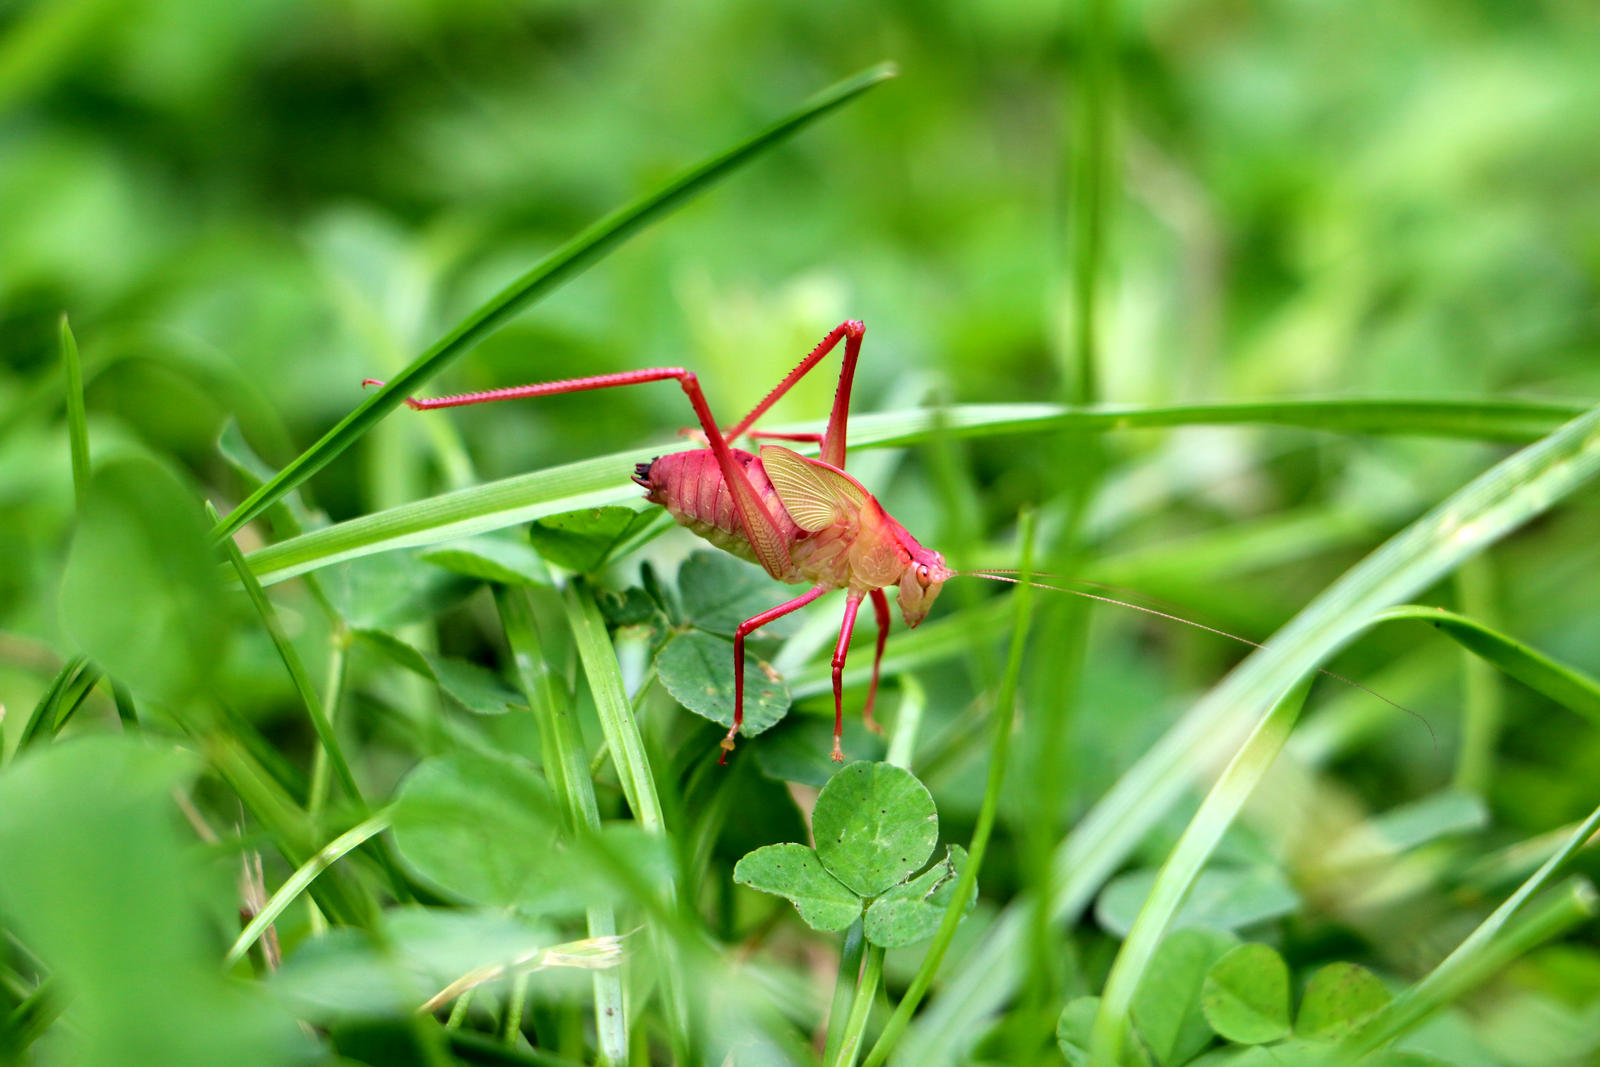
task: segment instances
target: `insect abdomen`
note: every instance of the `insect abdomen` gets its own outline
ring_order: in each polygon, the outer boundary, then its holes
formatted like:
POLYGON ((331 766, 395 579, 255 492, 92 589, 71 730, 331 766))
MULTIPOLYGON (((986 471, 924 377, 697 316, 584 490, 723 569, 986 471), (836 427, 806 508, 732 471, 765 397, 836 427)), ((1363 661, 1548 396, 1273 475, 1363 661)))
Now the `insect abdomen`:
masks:
MULTIPOLYGON (((747 538, 721 470, 710 448, 669 454, 637 466, 634 480, 647 489, 647 499, 666 508, 677 522, 718 547, 751 562, 759 563, 747 538)), ((773 487, 758 456, 739 449, 730 449, 735 462, 740 465, 769 514, 773 517, 785 542, 792 545, 804 535, 789 515, 773 487)), ((798 582, 804 579, 797 574, 775 576, 786 582, 798 582)))

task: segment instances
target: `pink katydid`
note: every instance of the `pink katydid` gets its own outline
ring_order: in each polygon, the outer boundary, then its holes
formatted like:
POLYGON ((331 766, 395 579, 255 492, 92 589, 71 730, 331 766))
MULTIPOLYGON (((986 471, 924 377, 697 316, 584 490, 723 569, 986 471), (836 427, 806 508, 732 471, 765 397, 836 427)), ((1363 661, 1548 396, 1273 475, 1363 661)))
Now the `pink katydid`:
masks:
MULTIPOLYGON (((849 319, 830 332, 750 413, 726 431, 718 427, 693 372, 679 367, 653 368, 426 399, 408 398, 406 404, 417 411, 677 379, 699 419, 706 447, 667 454, 637 466, 633 479, 647 490, 646 499, 665 507, 677 522, 720 548, 759 565, 780 582, 810 585, 805 593, 743 621, 734 634, 734 721, 721 743, 723 763, 743 722, 744 640, 750 633, 838 588, 847 590, 843 621, 831 661, 835 712, 832 758, 842 763, 843 669, 860 604, 870 597, 878 628, 873 665, 863 715, 874 730, 873 709, 890 620, 885 587, 898 585, 898 601, 907 627, 917 627, 949 578, 965 575, 1012 583, 1019 579, 1000 570, 953 571, 940 553, 926 548, 886 512, 872 494, 844 470, 849 400, 865 325, 849 319), (751 430, 757 420, 844 339, 843 365, 830 417, 823 434, 762 433, 751 430), (810 459, 780 445, 762 444, 757 455, 727 444, 744 436, 820 444, 820 459, 810 459)), ((1253 645, 1248 639, 1175 615, 1104 596, 1037 583, 1041 587, 1126 607, 1253 645)))
POLYGON ((719 547, 759 565, 782 583, 810 585, 805 593, 741 622, 734 634, 735 707, 733 723, 721 744, 723 762, 743 722, 744 644, 747 635, 836 589, 847 589, 844 619, 831 662, 836 713, 832 759, 842 762, 843 670, 858 610, 864 599, 871 598, 878 629, 873 669, 864 708, 867 723, 875 728, 872 713, 890 619, 885 587, 899 585, 898 603, 909 628, 920 624, 951 572, 939 553, 921 546, 858 481, 844 471, 847 418, 851 388, 864 330, 863 323, 852 319, 838 326, 745 417, 727 431, 719 429, 693 372, 679 367, 646 369, 427 399, 410 398, 405 402, 416 411, 676 379, 687 394, 708 446, 669 454, 637 466, 633 479, 647 490, 646 499, 664 506, 680 524, 719 547), (752 424, 844 339, 844 363, 827 429, 821 435, 752 433, 752 424), (820 443, 821 459, 809 459, 781 445, 761 445, 759 456, 727 444, 745 435, 820 443))

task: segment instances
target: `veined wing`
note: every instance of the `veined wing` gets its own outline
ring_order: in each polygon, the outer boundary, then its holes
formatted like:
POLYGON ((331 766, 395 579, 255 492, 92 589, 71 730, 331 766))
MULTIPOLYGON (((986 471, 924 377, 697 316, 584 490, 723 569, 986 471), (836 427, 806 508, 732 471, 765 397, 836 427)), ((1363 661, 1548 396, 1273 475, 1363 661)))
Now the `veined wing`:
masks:
POLYGON ((851 476, 826 463, 806 458, 787 448, 775 445, 763 445, 759 452, 767 475, 784 506, 797 526, 811 532, 817 532, 841 522, 855 524, 871 498, 869 493, 851 476))

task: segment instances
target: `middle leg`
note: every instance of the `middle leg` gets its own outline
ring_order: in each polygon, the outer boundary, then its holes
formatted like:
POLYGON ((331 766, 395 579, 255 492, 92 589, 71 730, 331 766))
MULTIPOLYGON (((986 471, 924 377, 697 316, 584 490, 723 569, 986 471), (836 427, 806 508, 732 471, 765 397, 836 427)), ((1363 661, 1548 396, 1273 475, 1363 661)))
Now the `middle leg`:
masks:
POLYGON ((871 590, 871 595, 877 626, 877 637, 873 665, 869 687, 864 709, 864 719, 868 728, 881 735, 884 731, 874 718, 874 705, 879 683, 881 666, 889 630, 891 618, 886 596, 882 588, 871 590))
POLYGON ((727 755, 735 746, 735 737, 743 722, 744 666, 744 647, 745 637, 770 622, 794 611, 816 599, 828 590, 826 586, 817 586, 789 601, 747 619, 736 628, 734 638, 734 662, 735 706, 733 723, 720 745, 722 752, 718 764, 725 764, 727 755))
POLYGON ((844 762, 842 750, 842 675, 857 614, 863 595, 853 590, 847 596, 845 612, 841 627, 840 636, 831 661, 833 690, 835 698, 836 714, 833 744, 831 755, 834 762, 844 762))

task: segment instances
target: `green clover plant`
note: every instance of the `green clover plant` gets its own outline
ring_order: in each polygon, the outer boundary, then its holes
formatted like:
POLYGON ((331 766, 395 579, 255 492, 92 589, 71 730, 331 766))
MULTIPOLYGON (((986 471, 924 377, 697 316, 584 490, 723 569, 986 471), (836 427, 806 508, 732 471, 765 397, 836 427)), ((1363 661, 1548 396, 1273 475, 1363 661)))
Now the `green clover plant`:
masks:
POLYGON ((820 792, 813 815, 814 849, 794 842, 765 846, 746 854, 735 867, 734 882, 790 899, 806 924, 819 931, 841 931, 862 919, 867 940, 883 948, 905 947, 931 937, 941 921, 967 855, 959 846, 950 846, 944 857, 918 874, 933 853, 938 840, 938 816, 930 793, 912 773, 893 764, 858 761, 841 768, 820 792))

